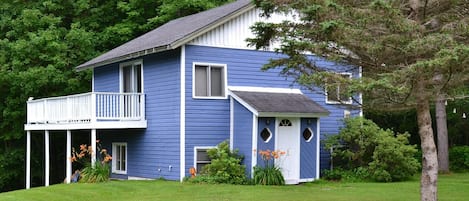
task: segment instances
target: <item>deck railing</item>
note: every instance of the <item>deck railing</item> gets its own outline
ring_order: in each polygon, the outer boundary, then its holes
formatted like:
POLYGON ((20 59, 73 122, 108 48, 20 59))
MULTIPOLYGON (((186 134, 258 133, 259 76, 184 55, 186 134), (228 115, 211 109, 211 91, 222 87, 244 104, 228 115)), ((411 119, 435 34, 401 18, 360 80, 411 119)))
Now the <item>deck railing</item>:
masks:
POLYGON ((28 124, 43 123, 84 123, 100 121, 120 121, 143 120, 145 119, 145 98, 144 94, 138 93, 118 93, 96 92, 81 94, 59 97, 47 98, 35 100, 29 100, 27 103, 27 120, 28 124))

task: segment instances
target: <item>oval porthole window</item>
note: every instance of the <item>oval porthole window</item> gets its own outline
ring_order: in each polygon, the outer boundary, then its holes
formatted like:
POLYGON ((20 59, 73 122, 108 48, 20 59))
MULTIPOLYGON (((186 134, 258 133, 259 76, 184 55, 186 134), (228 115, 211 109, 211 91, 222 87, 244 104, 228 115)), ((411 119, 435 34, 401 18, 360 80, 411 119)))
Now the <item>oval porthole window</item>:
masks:
POLYGON ((265 143, 266 143, 271 139, 272 135, 272 134, 269 128, 265 128, 261 131, 260 136, 265 143))
POLYGON ((306 142, 310 142, 313 137, 314 134, 310 128, 306 128, 303 132, 303 137, 306 142))

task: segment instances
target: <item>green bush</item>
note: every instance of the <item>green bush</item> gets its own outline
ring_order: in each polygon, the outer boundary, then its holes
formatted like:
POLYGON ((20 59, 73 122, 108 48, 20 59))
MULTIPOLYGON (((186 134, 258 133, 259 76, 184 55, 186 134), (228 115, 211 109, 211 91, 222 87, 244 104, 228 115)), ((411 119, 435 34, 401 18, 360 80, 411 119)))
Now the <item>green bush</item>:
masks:
POLYGON ((456 146, 449 149, 449 156, 450 168, 452 171, 461 172, 465 172, 469 171, 469 146, 456 146))
POLYGON ((416 147, 408 144, 409 133, 397 134, 390 130, 385 130, 379 127, 372 121, 360 117, 345 119, 345 127, 341 129, 339 134, 330 138, 326 143, 326 148, 334 147, 333 158, 335 167, 339 167, 356 173, 363 172, 364 169, 366 173, 356 174, 364 180, 368 179, 387 182, 394 181, 398 181, 406 179, 417 173, 420 168, 420 163, 414 157, 417 151, 416 147))
POLYGON ((201 171, 199 175, 194 178, 188 179, 192 182, 215 183, 241 184, 245 184, 247 181, 245 173, 245 165, 241 165, 243 157, 238 154, 238 150, 230 150, 228 141, 225 141, 217 145, 217 148, 211 149, 207 151, 208 155, 211 160, 211 163, 204 166, 201 171))
POLYGON ((327 180, 338 181, 357 182, 366 181, 370 179, 371 177, 369 171, 365 168, 360 167, 350 170, 345 170, 341 168, 337 168, 330 170, 326 170, 322 171, 322 177, 327 180))

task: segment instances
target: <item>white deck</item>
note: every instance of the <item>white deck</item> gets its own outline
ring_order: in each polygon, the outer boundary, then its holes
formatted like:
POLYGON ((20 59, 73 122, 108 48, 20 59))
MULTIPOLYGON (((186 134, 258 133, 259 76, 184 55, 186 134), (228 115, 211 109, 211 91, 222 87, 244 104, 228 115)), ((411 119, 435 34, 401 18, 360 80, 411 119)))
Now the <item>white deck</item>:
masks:
POLYGON ((25 130, 66 130, 91 129, 147 128, 147 123, 145 116, 145 95, 140 93, 119 93, 97 92, 88 93, 66 96, 40 99, 36 100, 29 100, 27 103, 27 122, 25 125, 25 130))

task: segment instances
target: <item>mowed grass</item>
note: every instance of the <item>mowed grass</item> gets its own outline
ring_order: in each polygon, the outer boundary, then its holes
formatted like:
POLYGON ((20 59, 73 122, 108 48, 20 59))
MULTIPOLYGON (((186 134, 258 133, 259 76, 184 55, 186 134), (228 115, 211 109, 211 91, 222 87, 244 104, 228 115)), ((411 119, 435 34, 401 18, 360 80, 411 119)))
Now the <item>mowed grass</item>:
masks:
MULTIPOLYGON (((113 181, 97 184, 60 184, 47 187, 38 187, 27 190, 20 190, 0 194, 0 201, 8 200, 67 201, 107 200, 124 201, 152 201, 159 200, 182 201, 232 201, 255 200, 277 201, 324 200, 346 201, 357 200, 363 201, 396 200, 419 200, 419 177, 410 181, 391 183, 375 183, 371 182, 355 183, 319 181, 293 186, 260 186, 192 184, 158 180, 152 181, 113 181)), ((438 192, 440 200, 444 201, 459 200, 469 200, 469 174, 439 175, 438 192)))

